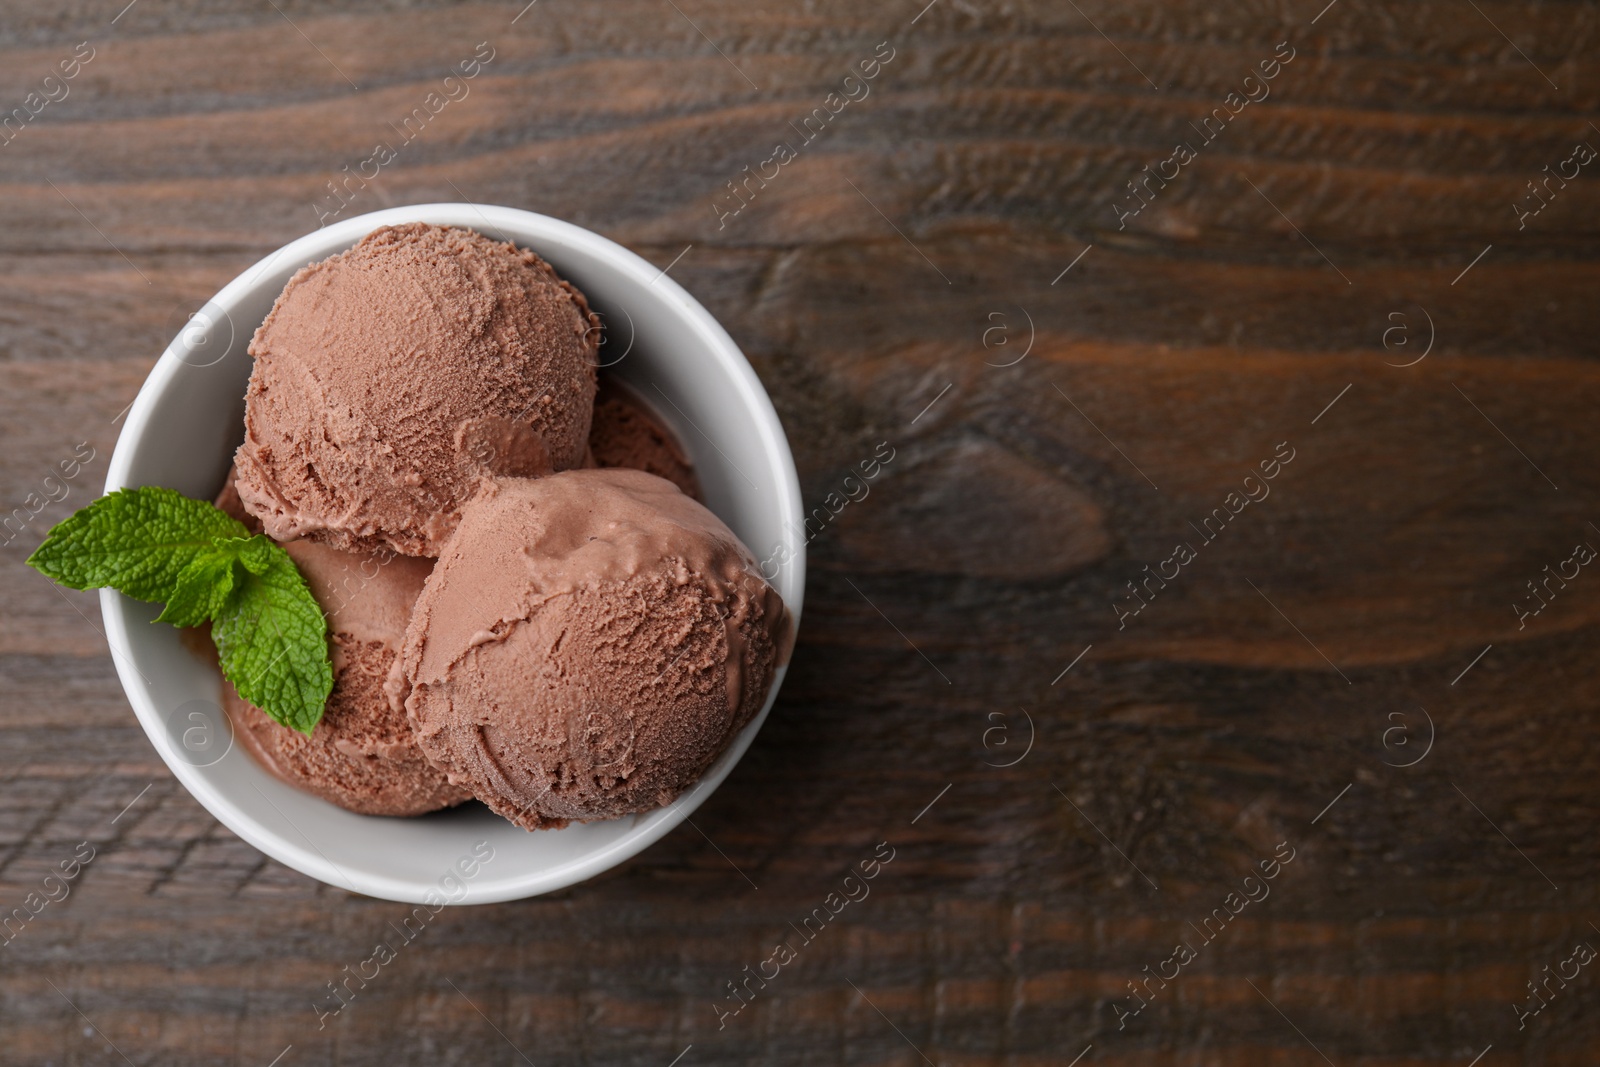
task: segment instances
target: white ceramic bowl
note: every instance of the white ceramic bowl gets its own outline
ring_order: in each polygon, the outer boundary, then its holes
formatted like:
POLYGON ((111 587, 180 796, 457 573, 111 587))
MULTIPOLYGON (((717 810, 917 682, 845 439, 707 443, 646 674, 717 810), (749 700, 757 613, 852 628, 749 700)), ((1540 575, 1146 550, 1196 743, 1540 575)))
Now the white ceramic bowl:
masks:
MULTIPOLYGON (((607 324, 602 363, 643 395, 673 427, 693 460, 709 507, 763 560, 785 545, 793 555, 777 571, 774 583, 799 624, 806 565, 798 479, 783 429, 760 382, 734 342, 705 309, 661 270, 605 237, 549 217, 511 208, 450 203, 393 208, 338 222, 280 248, 230 283, 185 324, 149 376, 130 411, 111 462, 106 489, 160 484, 203 499, 216 493, 243 433, 243 398, 251 366, 247 344, 289 278, 298 268, 348 248, 379 226, 417 221, 470 228, 535 251, 583 291, 607 324)), ((177 779, 222 823, 261 851, 314 878, 368 896, 415 903, 477 903, 522 898, 569 886, 620 863, 669 832, 707 798, 740 759, 768 715, 785 672, 779 669, 766 705, 698 784, 672 807, 626 818, 530 834, 477 806, 410 819, 356 815, 284 784, 261 769, 238 744, 219 706, 218 670, 184 645, 179 630, 152 622, 160 608, 102 589, 103 616, 118 673, 140 722, 177 779)))

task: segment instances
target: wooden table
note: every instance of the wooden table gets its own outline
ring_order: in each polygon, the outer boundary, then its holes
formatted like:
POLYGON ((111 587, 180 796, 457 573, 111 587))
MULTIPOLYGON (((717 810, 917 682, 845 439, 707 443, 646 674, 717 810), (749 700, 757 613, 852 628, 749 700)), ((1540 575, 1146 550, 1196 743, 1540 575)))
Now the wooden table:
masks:
POLYGON ((16 907, 78 849, 95 853, 72 886, 0 947, 0 1061, 7 1065, 706 1064, 1592 1064, 1600 1031, 1600 973, 1574 947, 1600 944, 1600 690, 1594 674, 1600 583, 1573 548, 1599 544, 1595 345, 1600 170, 1575 145, 1600 146, 1594 7, 1477 0, 1210 5, 1146 1, 799 3, 645 0, 331 10, 328 4, 12 3, 0 26, 0 106, 32 110, 0 147, 0 503, 26 511, 0 569, 0 911, 16 907), (330 889, 270 861, 220 827, 170 776, 135 722, 113 673, 93 595, 63 594, 20 564, 45 528, 97 494, 126 404, 185 317, 245 266, 334 213, 461 198, 531 208, 595 228, 666 268, 728 327, 768 386, 794 444, 808 506, 821 506, 883 442, 893 461, 813 537, 805 631, 768 726, 731 779, 688 825, 605 878, 539 900, 446 911, 339 1016, 319 1023, 313 1005, 408 909, 330 889), (809 943, 795 929, 883 842, 893 861, 809 943), (785 938, 800 948, 775 979, 728 996, 785 938), (80 449, 75 479, 45 481, 80 449))

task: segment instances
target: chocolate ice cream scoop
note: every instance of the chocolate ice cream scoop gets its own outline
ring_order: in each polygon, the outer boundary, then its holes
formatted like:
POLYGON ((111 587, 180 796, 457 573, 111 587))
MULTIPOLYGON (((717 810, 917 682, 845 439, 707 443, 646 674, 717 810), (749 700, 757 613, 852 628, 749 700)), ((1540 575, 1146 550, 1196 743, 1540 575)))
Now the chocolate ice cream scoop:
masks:
POLYGON ((718 518, 665 480, 639 471, 590 469, 535 479, 503 479, 470 501, 413 611, 401 663, 411 690, 405 703, 421 748, 451 779, 527 830, 620 816, 669 804, 694 783, 763 705, 777 665, 786 654, 791 626, 781 598, 762 578, 753 556, 718 518))
POLYGON ((675 436, 644 399, 631 388, 609 375, 601 374, 589 440, 590 450, 597 466, 604 468, 620 467, 646 471, 671 481, 692 498, 701 500, 700 488, 693 467, 675 436))
POLYGON ((582 295, 535 254, 466 230, 417 223, 379 229, 349 250, 300 270, 289 282, 249 345, 255 363, 246 396, 246 438, 236 455, 241 500, 275 540, 308 538, 351 551, 391 549, 407 555, 435 556, 458 520, 461 505, 488 476, 536 476, 580 465, 584 462, 594 394, 599 324, 582 295))
MULTIPOLYGON (((451 784, 418 749, 405 711, 384 689, 392 674, 412 608, 434 561, 386 554, 353 554, 304 540, 284 545, 328 619, 335 681, 322 718, 310 737, 280 724, 241 698, 230 683, 223 681, 223 701, 241 745, 271 773, 290 784, 360 814, 414 815, 461 803, 471 794, 451 784)), ((251 525, 240 507, 231 470, 216 506, 251 525)))
POLYGON ((224 703, 240 743, 270 772, 292 785, 354 812, 378 815, 415 815, 458 804, 471 796, 431 765, 418 747, 403 708, 391 702, 385 690, 411 610, 433 561, 393 555, 352 554, 304 540, 284 544, 329 618, 334 685, 321 720, 310 737, 275 722, 238 696, 231 684, 224 682, 224 703))

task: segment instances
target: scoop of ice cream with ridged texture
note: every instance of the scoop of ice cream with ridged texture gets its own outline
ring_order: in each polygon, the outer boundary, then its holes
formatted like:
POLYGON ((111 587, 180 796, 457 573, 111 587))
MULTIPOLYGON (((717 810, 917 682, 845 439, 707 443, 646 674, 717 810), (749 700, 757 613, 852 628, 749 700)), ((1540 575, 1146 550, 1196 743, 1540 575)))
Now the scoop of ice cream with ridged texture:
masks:
POLYGON ((255 361, 246 397, 246 439, 237 452, 238 490, 245 507, 277 541, 307 538, 349 551, 391 550, 414 556, 436 556, 458 521, 461 506, 488 477, 542 475, 584 464, 595 390, 599 324, 583 295, 533 252, 463 229, 417 223, 376 230, 351 249, 304 268, 291 279, 249 345, 255 361))
MULTIPOLYGON (((358 554, 303 540, 283 544, 328 618, 335 681, 322 718, 310 737, 276 722, 240 697, 231 684, 223 681, 223 702, 241 746, 272 774, 291 785, 354 812, 377 815, 415 815, 459 804, 471 795, 453 784, 420 751, 402 705, 392 702, 387 689, 413 607, 434 562, 390 553, 358 554)), ((230 474, 216 506, 246 522, 230 474)))
POLYGON ((401 657, 410 690, 405 703, 421 748, 449 777, 509 820, 530 830, 627 815, 668 805, 697 781, 764 703, 778 665, 787 657, 792 626, 780 596, 762 577, 752 554, 720 520, 669 482, 639 470, 590 468, 537 479, 506 479, 487 487, 468 504, 414 610, 401 657))
POLYGON ((599 381, 589 441, 590 449, 596 465, 602 468, 620 467, 641 470, 669 480, 694 500, 703 500, 693 466, 677 437, 646 400, 632 388, 611 375, 601 374, 599 381))

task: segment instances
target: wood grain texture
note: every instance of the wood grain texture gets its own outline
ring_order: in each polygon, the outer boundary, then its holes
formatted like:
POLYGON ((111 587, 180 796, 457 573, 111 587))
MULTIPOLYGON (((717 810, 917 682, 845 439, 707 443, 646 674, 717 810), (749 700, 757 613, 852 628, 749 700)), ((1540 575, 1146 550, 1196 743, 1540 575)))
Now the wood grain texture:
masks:
POLYGON ((1511 605, 1581 540, 1600 545, 1595 293, 1600 283, 1600 163, 1588 165, 1519 228, 1518 198, 1583 141, 1600 148, 1600 15, 1592 4, 1445 0, 1208 4, 1179 0, 759 4, 718 0, 356 5, 79 1, 0 9, 0 116, 86 41, 95 57, 0 153, 0 512, 29 516, 0 552, 0 914, 87 841, 96 853, 73 889, 0 947, 0 1063, 73 1065, 742 1064, 1561 1065, 1593 1063, 1600 976, 1585 968, 1518 1029, 1530 982, 1600 936, 1598 578, 1586 571, 1523 628, 1511 605), (756 745, 695 821, 605 877, 547 898, 444 912, 336 1018, 313 1006, 408 910, 323 887, 266 859, 219 826, 170 777, 126 708, 91 595, 59 592, 20 564, 45 529, 98 491, 126 404, 185 316, 256 259, 316 226, 330 189, 485 40, 495 58, 343 211, 464 198, 541 210, 596 229, 666 267, 728 326, 774 396, 814 508, 884 442, 894 460, 812 538, 806 621, 784 693, 756 745), (884 841, 896 851, 884 872, 735 1017, 726 993, 884 841), (1121 229, 1131 181, 1171 153, 1283 41, 1296 58, 1121 229), (883 41, 895 58, 809 142, 795 128, 883 41), (1295 859, 1212 941, 1196 929, 1283 842, 1295 859), (1295 457, 1210 540, 1198 528, 1285 441, 1295 457), (1128 990, 1188 938, 1200 951, 1136 1016, 1128 990), (1131 618, 1129 586, 1187 542, 1196 555, 1131 618), (799 153, 740 207, 728 187, 782 142, 799 153), (80 446, 94 452, 63 497, 43 479, 80 446))

